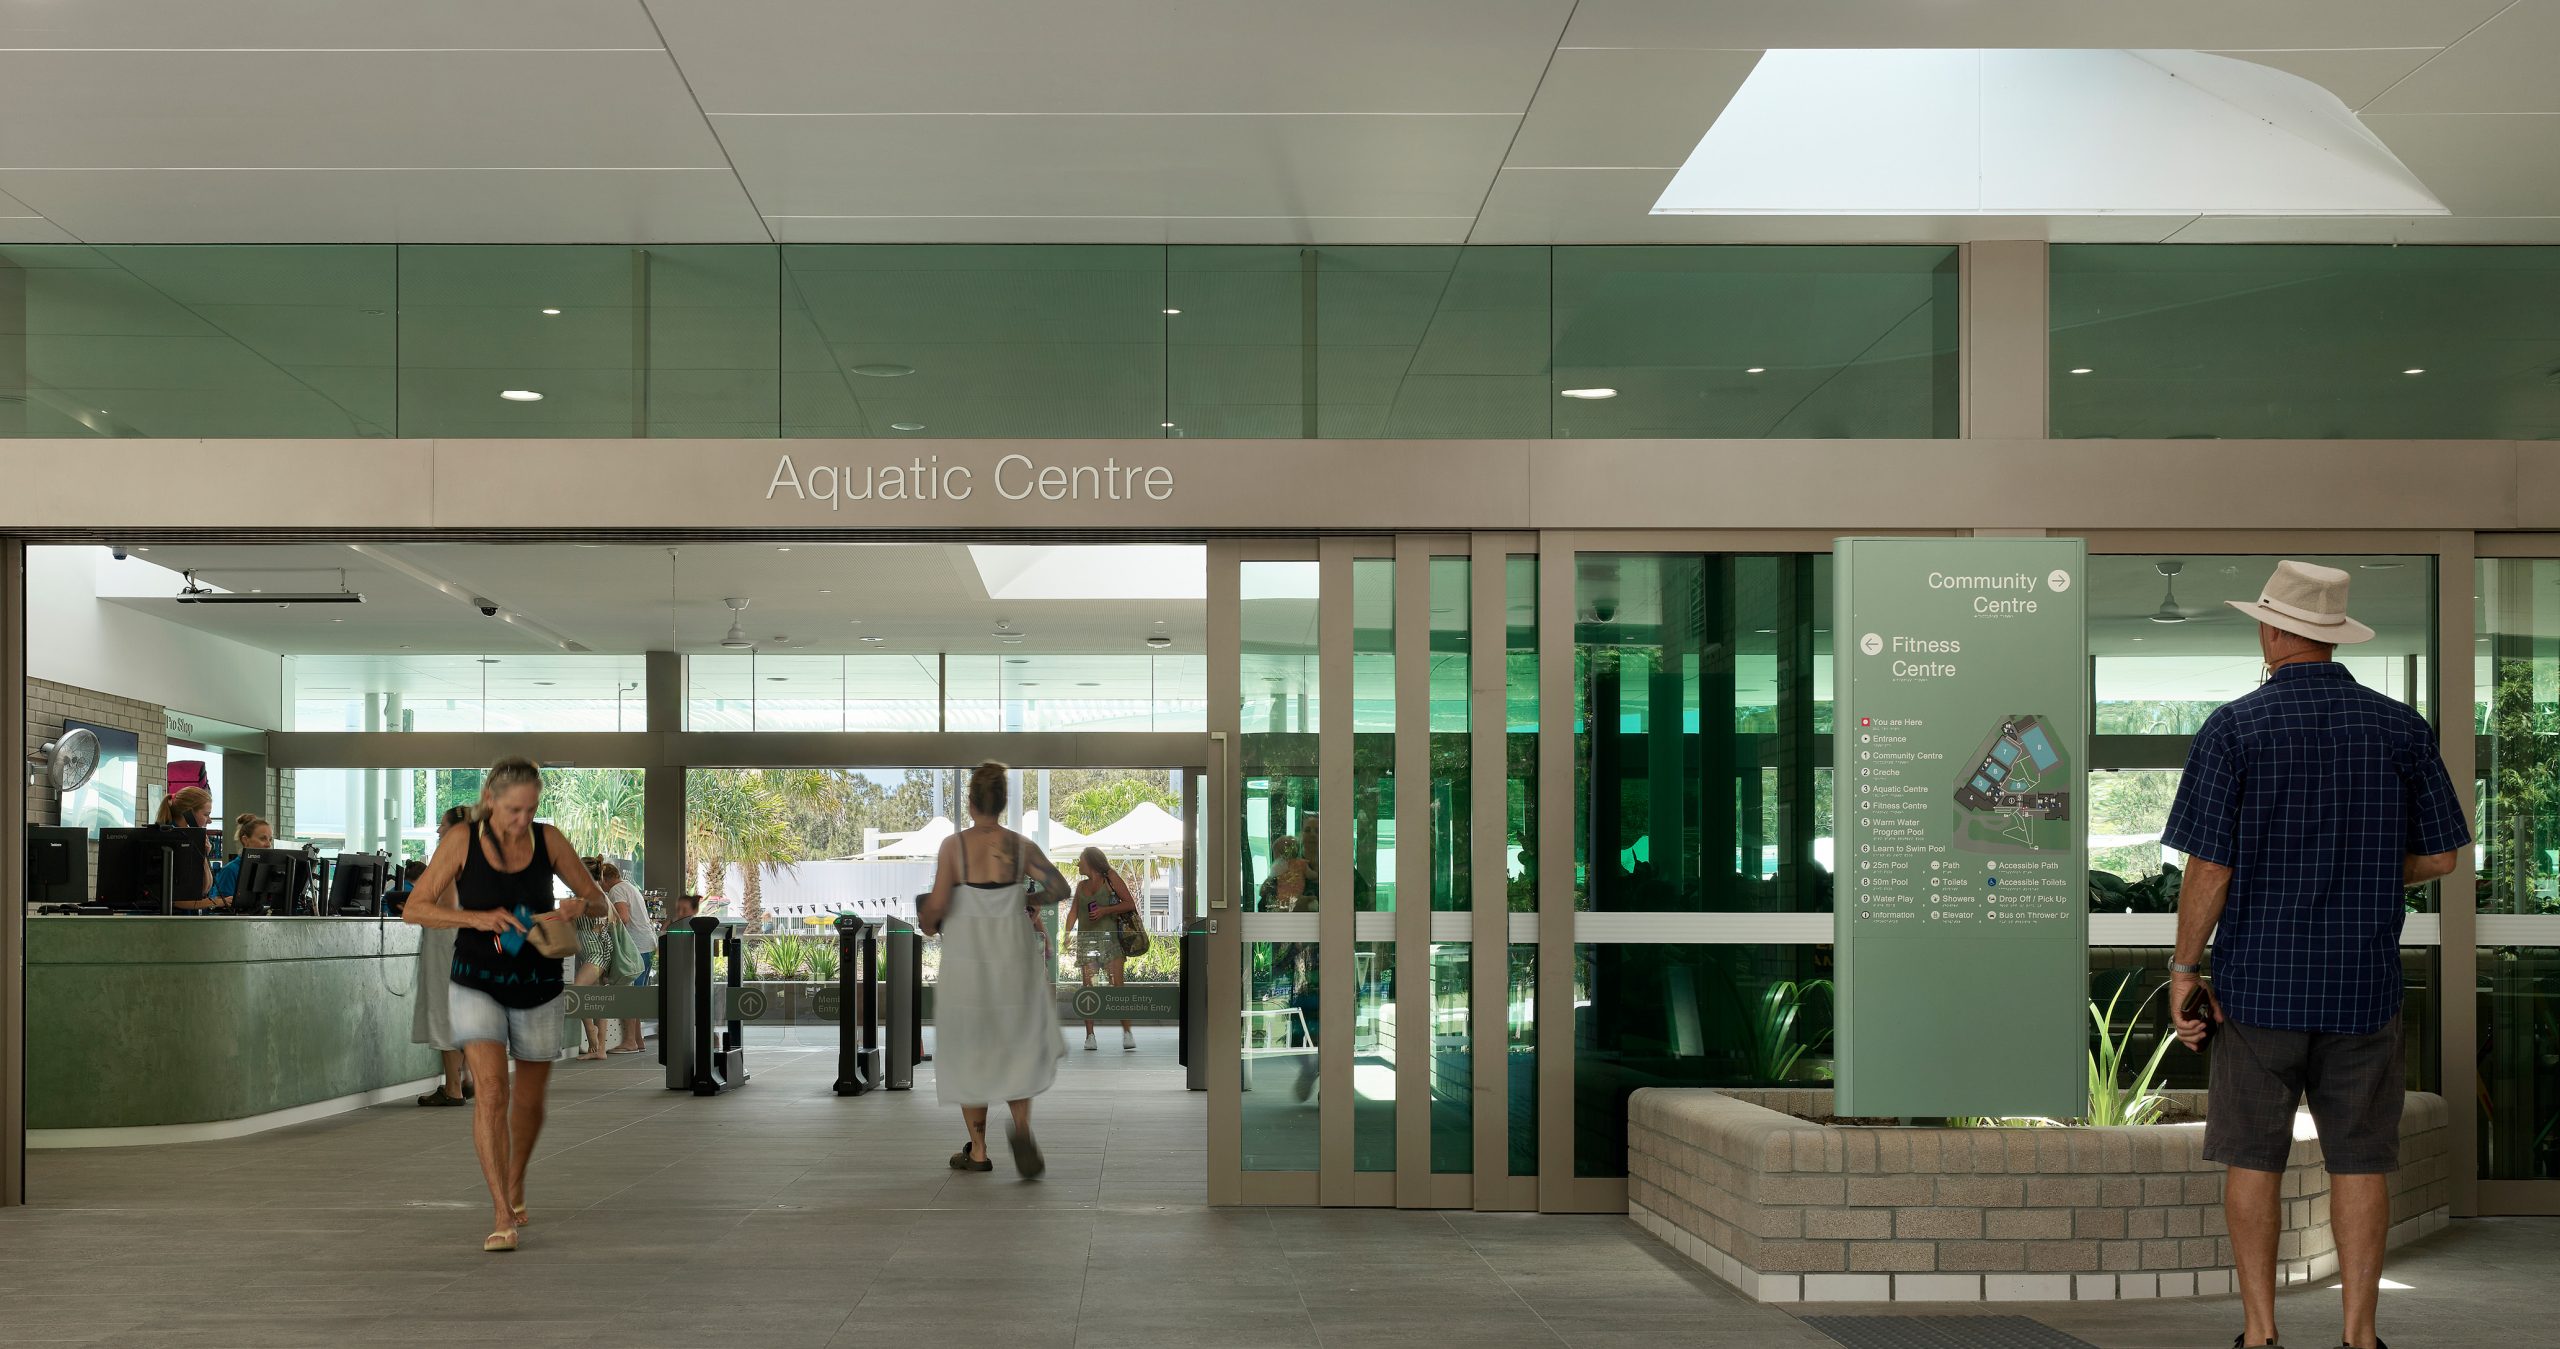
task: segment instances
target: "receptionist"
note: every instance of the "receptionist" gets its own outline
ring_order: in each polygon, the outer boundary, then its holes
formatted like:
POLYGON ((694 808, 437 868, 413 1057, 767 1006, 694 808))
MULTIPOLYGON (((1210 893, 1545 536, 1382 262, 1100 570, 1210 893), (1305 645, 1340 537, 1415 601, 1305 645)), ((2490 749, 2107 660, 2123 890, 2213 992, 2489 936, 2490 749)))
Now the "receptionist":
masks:
POLYGON ((190 787, 168 796, 160 805, 157 827, 179 831, 174 892, 169 898, 175 912, 204 913, 227 907, 230 901, 211 898, 213 871, 206 849, 204 830, 210 826, 212 805, 210 793, 201 787, 190 787))
POLYGON ((268 849, 274 847, 274 832, 271 823, 251 813, 244 813, 236 817, 232 833, 232 857, 213 871, 210 894, 226 906, 234 903, 244 852, 251 849, 268 849))

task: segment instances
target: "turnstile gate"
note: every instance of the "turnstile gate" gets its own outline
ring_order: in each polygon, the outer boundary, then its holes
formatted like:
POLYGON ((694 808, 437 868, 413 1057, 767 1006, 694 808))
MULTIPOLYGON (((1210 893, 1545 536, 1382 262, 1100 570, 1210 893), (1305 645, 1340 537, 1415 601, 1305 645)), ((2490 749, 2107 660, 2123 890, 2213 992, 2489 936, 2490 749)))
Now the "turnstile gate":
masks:
POLYGON ((670 924, 660 943, 657 986, 662 1058, 666 1088, 710 1096, 748 1081, 740 1013, 746 960, 741 924, 701 915, 684 924, 670 924), (715 977, 715 960, 725 960, 725 976, 715 977))

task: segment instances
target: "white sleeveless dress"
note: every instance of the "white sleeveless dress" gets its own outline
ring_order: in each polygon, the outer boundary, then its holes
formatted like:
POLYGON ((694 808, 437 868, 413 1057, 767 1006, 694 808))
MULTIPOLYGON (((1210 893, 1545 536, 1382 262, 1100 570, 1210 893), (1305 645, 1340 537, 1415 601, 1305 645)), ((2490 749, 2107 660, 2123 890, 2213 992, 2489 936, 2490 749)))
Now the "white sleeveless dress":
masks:
POLYGON ((967 883, 965 839, 959 846, 962 873, 941 928, 940 971, 934 995, 936 1099, 945 1106, 982 1106, 1037 1096, 1052 1086, 1065 1049, 1047 951, 1025 910, 1028 899, 1026 878, 1020 874, 1002 886, 967 883))

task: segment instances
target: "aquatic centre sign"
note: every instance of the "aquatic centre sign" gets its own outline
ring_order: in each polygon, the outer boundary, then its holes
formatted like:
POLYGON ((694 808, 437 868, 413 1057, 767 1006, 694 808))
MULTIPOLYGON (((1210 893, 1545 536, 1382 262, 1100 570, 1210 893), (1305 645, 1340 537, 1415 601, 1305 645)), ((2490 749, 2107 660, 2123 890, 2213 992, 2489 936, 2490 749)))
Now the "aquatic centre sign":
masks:
POLYGON ((1845 1116, 2080 1116, 2086 1113, 2088 676, 2085 547, 2078 539, 1861 539, 1835 542, 1835 918, 1838 1111, 1845 1116))
MULTIPOLYGON (((839 511, 846 502, 895 501, 966 501, 981 486, 977 469, 967 463, 942 464, 940 454, 917 455, 908 462, 858 465, 812 464, 803 468, 790 453, 777 458, 765 499, 823 503, 839 511)), ((1042 464, 1021 453, 1007 453, 986 467, 985 482, 1007 501, 1171 501, 1177 483, 1173 469, 1162 465, 1119 465, 1114 457, 1097 464, 1042 464)))

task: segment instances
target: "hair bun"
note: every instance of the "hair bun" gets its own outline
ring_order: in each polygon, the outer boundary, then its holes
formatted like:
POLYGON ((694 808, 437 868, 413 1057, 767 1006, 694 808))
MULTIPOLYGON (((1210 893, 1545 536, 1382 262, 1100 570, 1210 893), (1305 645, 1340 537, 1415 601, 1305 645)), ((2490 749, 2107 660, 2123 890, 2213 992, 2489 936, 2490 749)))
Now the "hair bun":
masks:
POLYGON ((967 788, 967 804, 972 811, 989 817, 1000 815, 1008 805, 1010 786, 1010 768, 1003 763, 990 760, 981 763, 972 773, 967 788))

